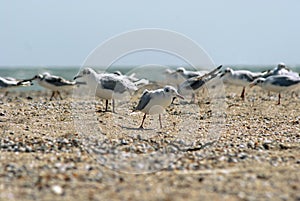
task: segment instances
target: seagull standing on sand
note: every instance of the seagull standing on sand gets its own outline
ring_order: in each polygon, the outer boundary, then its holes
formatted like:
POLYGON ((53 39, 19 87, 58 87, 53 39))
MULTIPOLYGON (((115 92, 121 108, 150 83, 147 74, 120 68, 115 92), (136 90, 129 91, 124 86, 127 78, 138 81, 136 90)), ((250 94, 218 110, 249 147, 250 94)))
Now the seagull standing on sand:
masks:
POLYGON ((244 101, 245 99, 245 90, 246 86, 247 86, 257 78, 262 76, 264 74, 262 73, 254 73, 250 71, 246 70, 238 70, 234 71, 234 70, 230 68, 226 68, 224 72, 222 73, 220 77, 222 78, 225 83, 227 83, 238 86, 242 86, 243 88, 241 95, 241 97, 244 101))
POLYGON ((123 79, 119 76, 115 74, 109 73, 98 74, 91 68, 85 68, 77 74, 74 78, 75 80, 79 78, 83 78, 87 83, 88 87, 93 91, 95 91, 95 95, 100 98, 106 100, 106 106, 105 111, 108 111, 108 100, 112 100, 112 111, 115 112, 115 106, 114 99, 120 99, 124 98, 125 93, 128 92, 132 92, 137 90, 137 89, 136 85, 127 79, 123 79))
POLYGON ((144 113, 145 113, 143 117, 142 124, 141 122, 140 128, 143 128, 144 121, 146 117, 147 114, 159 114, 160 129, 161 127, 162 129, 161 114, 162 112, 163 114, 164 109, 170 105, 174 97, 178 97, 179 98, 184 99, 184 97, 180 95, 174 87, 170 86, 165 86, 164 88, 151 91, 149 91, 146 89, 141 97, 139 102, 134 111, 140 111, 144 113))
POLYGON ((280 105, 281 93, 281 92, 285 91, 292 90, 299 86, 300 80, 299 78, 296 78, 292 76, 284 75, 274 75, 276 76, 272 76, 265 78, 259 78, 252 82, 249 86, 252 87, 256 85, 260 86, 261 87, 266 90, 276 92, 278 93, 278 103, 276 104, 280 105))
POLYGON ((71 81, 69 81, 61 77, 52 75, 50 73, 44 72, 46 73, 36 75, 35 77, 30 80, 36 80, 40 86, 44 87, 44 88, 52 90, 52 94, 50 98, 50 100, 58 96, 62 101, 61 93, 60 95, 60 90, 66 89, 64 90, 70 89, 76 85, 78 83, 71 81))
POLYGON ((193 77, 188 79, 179 85, 178 92, 183 95, 192 93, 192 99, 195 99, 195 95, 194 92, 197 91, 202 88, 202 86, 214 78, 218 75, 219 71, 222 67, 222 65, 220 65, 220 66, 208 73, 201 76, 193 77))
POLYGON ((27 80, 16 80, 15 78, 7 77, 0 77, 0 90, 1 92, 5 92, 5 95, 3 96, 6 96, 8 92, 8 89, 13 88, 20 86, 28 86, 32 85, 32 82, 27 80))

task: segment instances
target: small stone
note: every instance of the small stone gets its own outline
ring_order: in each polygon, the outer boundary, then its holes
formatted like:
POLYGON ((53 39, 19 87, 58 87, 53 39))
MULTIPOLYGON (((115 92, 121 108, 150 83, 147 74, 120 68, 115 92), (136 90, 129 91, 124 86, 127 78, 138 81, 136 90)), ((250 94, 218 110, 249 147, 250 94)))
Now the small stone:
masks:
POLYGON ((51 188, 51 189, 53 192, 54 193, 58 195, 62 195, 63 193, 63 188, 61 186, 57 185, 53 185, 51 188))
POLYGON ((230 157, 228 160, 229 163, 237 163, 238 161, 236 158, 230 157))
POLYGON ((250 148, 254 149, 255 147, 255 143, 253 141, 249 141, 247 144, 247 147, 250 148))

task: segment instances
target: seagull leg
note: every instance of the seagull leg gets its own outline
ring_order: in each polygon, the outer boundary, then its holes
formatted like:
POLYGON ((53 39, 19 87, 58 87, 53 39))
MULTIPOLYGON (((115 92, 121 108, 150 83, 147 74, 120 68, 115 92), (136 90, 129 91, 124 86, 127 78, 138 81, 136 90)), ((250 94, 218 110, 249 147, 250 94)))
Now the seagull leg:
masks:
POLYGON ((143 117, 142 122, 139 128, 142 129, 143 129, 143 124, 146 117, 146 112, 143 117))
POLYGON ((159 116, 160 128, 162 128, 162 127, 161 114, 159 114, 159 116))
POLYGON ((195 93, 192 93, 192 96, 190 104, 191 102, 191 104, 196 103, 196 97, 195 93))
POLYGON ((171 104, 174 104, 174 102, 176 98, 177 97, 173 97, 171 104))
POLYGON ((241 94, 241 97, 244 101, 245 99, 245 88, 244 86, 241 94))
POLYGON ((52 101, 55 95, 55 91, 52 91, 52 94, 50 98, 50 101, 52 101))
POLYGON ((57 90, 57 94, 61 100, 63 99, 60 92, 58 91, 57 90))
POLYGON ((278 101, 277 105, 280 105, 281 94, 279 92, 278 97, 278 101))
POLYGON ((9 91, 6 91, 4 95, 6 97, 9 93, 9 91))
POLYGON ((106 103, 105 112, 109 111, 108 110, 108 100, 106 100, 106 103))
POLYGON ((112 112, 115 113, 115 101, 116 100, 112 99, 112 112))

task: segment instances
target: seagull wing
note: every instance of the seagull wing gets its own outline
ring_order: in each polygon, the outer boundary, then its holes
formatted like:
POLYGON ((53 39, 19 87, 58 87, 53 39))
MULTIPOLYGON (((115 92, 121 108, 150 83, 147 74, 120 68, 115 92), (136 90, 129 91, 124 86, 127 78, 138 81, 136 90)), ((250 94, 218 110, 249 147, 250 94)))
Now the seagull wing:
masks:
POLYGON ((5 88, 9 86, 5 81, 4 79, 0 77, 0 88, 5 88))
POLYGON ((134 111, 139 110, 139 111, 143 109, 148 104, 151 99, 151 93, 147 90, 146 89, 140 99, 139 103, 138 104, 135 108, 134 111))
POLYGON ((122 81, 122 80, 117 78, 113 76, 103 76, 100 80, 101 85, 103 89, 111 90, 115 92, 121 93, 125 93, 123 92, 127 91, 127 88, 122 81))
POLYGON ((250 74, 241 74, 241 79, 246 81, 248 82, 252 82, 256 79, 250 74))
POLYGON ((274 85, 287 87, 298 84, 299 82, 300 84, 300 79, 295 78, 290 76, 274 76, 274 79, 272 79, 271 83, 274 85))
POLYGON ((33 85, 32 81, 31 80, 27 81, 29 80, 21 80, 17 82, 17 85, 20 86, 29 86, 33 85))
POLYGON ((191 89, 196 90, 203 86, 204 84, 218 75, 219 71, 222 67, 222 65, 220 65, 220 66, 216 68, 210 72, 204 75, 192 78, 189 79, 185 81, 181 84, 180 88, 184 89, 189 88, 193 88, 191 89))
POLYGON ((50 84, 54 85, 60 87, 58 86, 74 85, 75 83, 76 82, 71 82, 60 77, 56 76, 50 76, 52 77, 48 76, 50 77, 45 77, 44 80, 50 84))

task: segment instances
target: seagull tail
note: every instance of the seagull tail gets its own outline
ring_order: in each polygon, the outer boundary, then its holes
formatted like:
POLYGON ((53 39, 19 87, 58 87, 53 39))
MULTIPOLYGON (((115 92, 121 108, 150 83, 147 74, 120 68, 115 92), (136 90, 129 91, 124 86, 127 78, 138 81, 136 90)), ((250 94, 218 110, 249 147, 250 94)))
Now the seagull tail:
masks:
POLYGON ((20 80, 22 81, 18 81, 17 86, 29 86, 33 85, 32 81, 30 80, 20 80))

